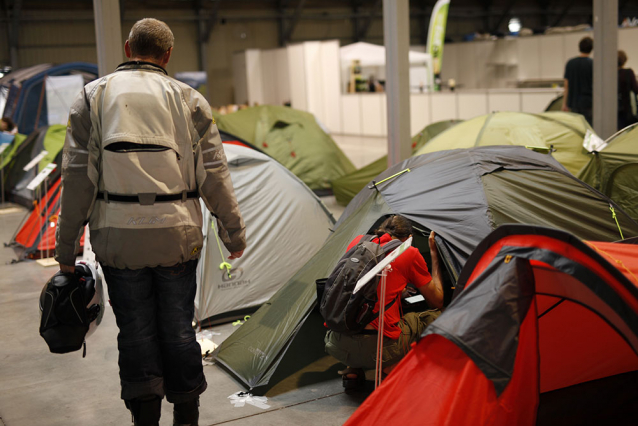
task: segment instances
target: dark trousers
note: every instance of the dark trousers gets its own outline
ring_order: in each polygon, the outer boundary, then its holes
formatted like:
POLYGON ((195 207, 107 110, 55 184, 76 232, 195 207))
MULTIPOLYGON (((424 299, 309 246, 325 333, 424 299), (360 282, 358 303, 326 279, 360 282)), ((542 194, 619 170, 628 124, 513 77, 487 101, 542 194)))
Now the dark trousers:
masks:
POLYGON ((170 267, 145 268, 136 270, 114 268, 102 265, 111 303, 119 330, 118 338, 119 360, 122 399, 129 400, 150 395, 165 396, 170 403, 177 403, 192 400, 205 391, 207 385, 203 371, 200 345, 197 343, 192 323, 194 315, 194 300, 196 292, 196 275, 197 259, 170 267))

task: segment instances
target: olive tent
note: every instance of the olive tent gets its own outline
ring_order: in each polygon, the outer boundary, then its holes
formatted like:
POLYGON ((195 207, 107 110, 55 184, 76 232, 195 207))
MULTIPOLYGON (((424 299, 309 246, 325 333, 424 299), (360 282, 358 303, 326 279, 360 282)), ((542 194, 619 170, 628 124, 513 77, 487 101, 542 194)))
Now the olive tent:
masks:
POLYGON ((577 176, 582 180, 607 195, 615 201, 634 219, 638 221, 638 123, 622 130, 607 140, 606 146, 599 152, 593 152, 588 163, 577 176))
POLYGON ((563 231, 517 225, 499 227, 479 245, 464 267, 457 289, 464 288, 442 315, 426 329, 421 339, 382 384, 346 422, 347 426, 376 424, 465 425, 635 425, 638 412, 638 245, 602 242, 584 242, 563 231), (405 404, 415 395, 422 395, 417 404, 405 404))
POLYGON ((253 144, 281 163, 314 191, 322 191, 329 190, 331 181, 355 170, 352 164, 327 133, 322 130, 312 114, 281 106, 257 106, 238 111, 227 115, 214 115, 219 129, 230 133, 253 144))
POLYGON ((283 166, 268 156, 248 147, 238 146, 236 141, 225 141, 224 146, 233 185, 247 231, 247 252, 239 259, 227 261, 228 252, 223 248, 213 227, 217 225, 210 213, 204 207, 204 245, 198 272, 198 289, 196 299, 196 318, 204 326, 237 318, 253 311, 272 296, 294 273, 312 257, 325 241, 334 225, 334 218, 321 201, 306 185, 283 166), (233 267, 229 270, 219 266, 229 261, 233 267), (275 260, 277 255, 281 256, 281 260, 275 260))
MULTIPOLYGON (((332 182, 333 192, 336 198, 337 202, 343 205, 347 205, 358 192, 375 177, 385 170, 388 166, 388 158, 387 155, 364 167, 337 179, 332 182)), ((412 138, 412 147, 413 153, 419 149, 430 140, 446 130, 461 122, 460 120, 445 120, 428 125, 412 138)))
POLYGON ((305 361, 314 362, 324 357, 322 321, 314 313, 308 322, 316 302, 315 280, 328 276, 354 237, 374 230, 389 214, 402 214, 414 224, 413 244, 429 259, 427 238, 431 230, 435 231, 437 243, 446 272, 445 282, 446 298, 467 259, 483 238, 502 223, 518 223, 538 225, 567 230, 582 238, 601 241, 614 241, 620 238, 619 231, 610 211, 610 205, 614 207, 619 224, 626 237, 638 236, 638 225, 607 197, 575 178, 550 156, 518 147, 504 147, 500 146, 438 152, 410 158, 382 173, 376 180, 399 174, 374 188, 364 188, 347 207, 324 246, 265 304, 243 325, 221 344, 214 355, 218 365, 227 369, 249 388, 267 385, 279 366, 302 365, 305 361), (304 345, 296 344, 296 335, 304 338, 304 345))
POLYGON ((537 114, 514 112, 496 112, 463 122, 426 143, 416 154, 417 155, 444 150, 492 145, 514 145, 547 148, 554 147, 553 157, 561 163, 567 170, 576 175, 589 159, 587 152, 582 146, 584 137, 587 130, 593 131, 582 115, 564 112, 548 112, 537 114))

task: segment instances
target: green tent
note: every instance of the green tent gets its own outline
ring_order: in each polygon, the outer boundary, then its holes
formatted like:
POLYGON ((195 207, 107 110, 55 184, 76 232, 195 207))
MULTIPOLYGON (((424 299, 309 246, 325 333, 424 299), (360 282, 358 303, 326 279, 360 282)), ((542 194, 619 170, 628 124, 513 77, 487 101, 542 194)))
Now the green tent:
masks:
POLYGON ((17 153, 22 143, 26 140, 27 136, 22 134, 16 134, 12 141, 10 142, 8 147, 4 149, 0 157, 0 169, 5 176, 5 180, 9 169, 9 165, 17 153))
POLYGON ((599 152, 593 152, 589 162, 581 171, 578 177, 614 200, 634 219, 638 221, 638 123, 621 130, 606 141, 607 145, 599 152))
MULTIPOLYGON (((620 239, 619 230, 609 208, 613 203, 610 199, 574 177, 548 155, 531 151, 521 147, 499 146, 438 152, 410 158, 382 173, 376 181, 410 169, 373 188, 364 188, 347 207, 324 246, 247 321, 222 343, 214 353, 216 363, 229 371, 249 388, 264 386, 281 378, 294 376, 297 384, 307 379, 294 374, 310 364, 312 372, 329 371, 336 361, 326 356, 323 349, 323 320, 312 310, 316 303, 315 280, 327 277, 354 237, 374 230, 389 214, 403 214, 414 224, 413 243, 429 260, 428 236, 431 229, 437 233, 436 239, 446 271, 445 286, 447 300, 463 266, 480 241, 501 224, 510 223, 532 224, 566 230, 583 239, 613 241, 620 239), (289 376, 282 374, 283 369, 291 372, 289 376)), ((638 236, 638 224, 615 205, 619 226, 627 237, 638 236)))
POLYGON ((216 118, 219 129, 232 134, 253 144, 281 163, 314 191, 330 189, 330 182, 356 169, 327 133, 322 130, 312 114, 281 106, 269 106, 265 105, 249 108, 216 118))
MULTIPOLYGON (((364 167, 333 181, 332 186, 337 202, 343 205, 347 205, 358 192, 376 176, 385 170, 388 166, 388 158, 387 155, 364 167)), ((412 149, 414 153, 430 140, 446 130, 461 122, 461 120, 445 120, 428 125, 412 138, 412 149)))
POLYGON ((561 94, 551 101, 548 105, 545 110, 545 112, 558 112, 562 111, 563 100, 564 96, 561 94))
POLYGON ((582 146, 584 137, 587 130, 593 131, 582 115, 565 112, 546 112, 537 114, 514 112, 496 112, 466 121, 458 125, 426 143, 416 154, 417 155, 444 150, 492 145, 513 145, 548 148, 553 145, 553 157, 575 176, 589 160, 588 152, 582 146))

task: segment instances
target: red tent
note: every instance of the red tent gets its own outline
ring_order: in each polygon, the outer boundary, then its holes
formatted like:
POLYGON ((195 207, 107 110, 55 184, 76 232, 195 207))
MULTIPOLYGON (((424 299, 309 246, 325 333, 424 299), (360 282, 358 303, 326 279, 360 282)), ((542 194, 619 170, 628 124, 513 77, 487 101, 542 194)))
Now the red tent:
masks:
POLYGON ((562 231, 519 225, 507 225, 497 229, 478 246, 466 264, 459 279, 457 296, 446 310, 426 331, 419 342, 382 384, 353 415, 346 424, 463 425, 603 424, 608 425, 638 424, 638 245, 617 243, 585 243, 562 231))
MULTIPOLYGON (((21 257, 34 259, 46 257, 48 252, 49 257, 53 257, 55 250, 55 236, 58 218, 60 211, 60 186, 61 180, 59 177, 43 196, 41 200, 34 202, 33 207, 20 227, 11 243, 25 249, 21 257)), ((83 235, 79 245, 83 247, 84 239, 83 235)))

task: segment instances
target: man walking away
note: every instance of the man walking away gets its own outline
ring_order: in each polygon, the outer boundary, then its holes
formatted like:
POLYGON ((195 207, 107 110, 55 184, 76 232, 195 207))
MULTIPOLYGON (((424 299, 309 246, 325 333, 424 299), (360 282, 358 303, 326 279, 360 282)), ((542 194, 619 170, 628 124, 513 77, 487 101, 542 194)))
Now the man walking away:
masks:
POLYGON ((593 39, 589 37, 585 37, 579 41, 579 47, 580 55, 568 61, 565 68, 564 79, 564 93, 562 110, 582 114, 592 126, 593 72, 593 62, 590 56, 593 49, 593 39))
POLYGON ((197 425, 199 396, 207 387, 202 367, 201 353, 192 325, 196 287, 196 267, 203 242, 199 196, 218 219, 220 236, 233 259, 242 256, 245 246, 245 228, 234 193, 221 140, 208 103, 196 90, 167 76, 165 68, 171 57, 174 39, 169 26, 155 19, 143 19, 134 24, 124 47, 130 61, 122 64, 114 72, 85 86, 71 107, 63 156, 61 210, 57 232, 56 257, 63 272, 73 273, 76 254, 85 223, 89 222, 93 249, 103 269, 119 332, 118 338, 121 396, 132 413, 135 425, 158 425, 163 397, 174 404, 174 425, 197 425))

